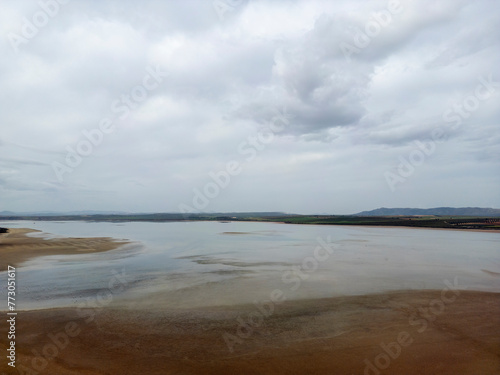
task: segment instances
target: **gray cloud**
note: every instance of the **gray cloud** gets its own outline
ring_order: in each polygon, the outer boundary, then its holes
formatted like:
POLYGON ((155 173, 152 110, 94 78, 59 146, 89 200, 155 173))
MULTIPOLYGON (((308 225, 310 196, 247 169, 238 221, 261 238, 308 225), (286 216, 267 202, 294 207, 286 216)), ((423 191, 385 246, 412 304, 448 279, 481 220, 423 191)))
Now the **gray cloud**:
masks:
POLYGON ((382 206, 500 206, 498 183, 500 138, 496 136, 499 123, 498 88, 485 100, 466 103, 471 109, 459 117, 460 126, 453 127, 449 117, 474 93, 481 80, 491 75, 494 81, 500 81, 496 73, 500 61, 499 18, 495 1, 407 1, 365 46, 346 58, 343 42, 355 45, 355 40, 380 13, 388 10, 388 1, 265 1, 253 0, 231 3, 234 8, 220 19, 211 1, 78 1, 65 4, 33 37, 13 49, 12 34, 22 36, 24 18, 31 20, 40 9, 39 2, 3 3, 0 18, 0 165, 0 210, 66 210, 177 211, 180 203, 191 203, 194 192, 212 180, 208 173, 224 170, 230 160, 241 164, 242 172, 204 209, 210 211, 253 210, 350 213, 382 206), (397 170, 398 163, 415 149, 415 141, 427 142, 437 128, 443 130, 446 139, 394 193, 388 187, 383 173, 397 170), (60 181, 52 166, 54 162, 65 164, 70 150, 75 149, 105 118, 113 122, 114 129, 60 181), (285 111, 289 118, 285 128, 253 154, 249 142, 272 123, 274 117, 285 111), (131 101, 133 90, 142 85, 149 69, 159 69, 166 75, 123 115, 124 97, 131 101))

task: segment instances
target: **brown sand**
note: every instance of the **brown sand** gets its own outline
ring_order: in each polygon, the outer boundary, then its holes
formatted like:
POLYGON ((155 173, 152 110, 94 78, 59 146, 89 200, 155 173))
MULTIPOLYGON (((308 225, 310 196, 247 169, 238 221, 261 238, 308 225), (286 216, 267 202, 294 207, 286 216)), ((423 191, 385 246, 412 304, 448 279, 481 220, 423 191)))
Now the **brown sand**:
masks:
MULTIPOLYGON (((98 375, 111 374, 201 374, 205 375, 246 374, 294 374, 307 375, 364 374, 368 375, 391 374, 415 375, 420 374, 479 375, 500 374, 500 294, 468 291, 448 292, 443 296, 441 291, 403 291, 381 294, 283 302, 274 306, 274 312, 261 321, 254 305, 189 309, 160 309, 167 301, 158 301, 157 307, 147 310, 124 308, 83 309, 71 308, 30 311, 18 311, 16 318, 16 369, 9 367, 5 355, 8 349, 6 314, 1 326, 0 347, 3 356, 0 367, 2 374, 98 375), (256 326, 245 329, 239 328, 238 316, 248 323, 249 315, 256 318, 256 326), (224 333, 233 335, 233 351, 229 349, 223 337, 224 333), (385 353, 383 345, 387 345, 394 358, 385 353), (52 339, 59 340, 59 348, 53 345, 52 339)), ((31 230, 12 230, 9 234, 0 236, 0 257, 2 266, 18 264, 34 256, 54 254, 68 254, 109 250, 122 244, 110 239, 45 239, 24 237, 31 230)))
POLYGON ((47 240, 26 236, 27 233, 40 232, 32 229, 9 229, 8 233, 0 234, 0 271, 6 271, 8 265, 16 267, 25 261, 38 256, 68 254, 77 254, 99 252, 113 250, 126 243, 125 241, 118 241, 111 238, 60 238, 47 240))
MULTIPOLYGON (((90 375, 119 374, 295 374, 306 375, 365 374, 366 360, 374 363, 377 357, 384 370, 367 370, 366 374, 412 374, 487 375, 500 374, 500 295, 495 293, 461 291, 453 302, 446 303, 443 312, 438 307, 442 297, 440 291, 406 291, 374 295, 285 302, 276 306, 275 311, 257 327, 230 352, 222 336, 224 332, 237 335, 238 315, 246 321, 249 313, 257 311, 255 306, 239 306, 198 310, 159 310, 153 311, 104 309, 99 311, 64 309, 19 312, 17 318, 17 370, 37 369, 36 373, 65 375, 84 374, 90 375), (79 326, 70 326, 73 335, 63 349, 59 349, 56 357, 47 361, 33 361, 37 355, 54 353, 49 334, 56 335, 63 332, 69 321, 79 326), (389 345, 395 358, 383 354, 382 343, 389 345), (393 343, 401 338, 400 353, 393 343), (82 317, 82 311, 89 314, 82 317)), ((1 369, 8 374, 18 374, 8 367, 3 359, 1 369)), ((6 353, 5 339, 2 339, 0 349, 6 353)), ((0 337, 7 337, 4 327, 0 337)))

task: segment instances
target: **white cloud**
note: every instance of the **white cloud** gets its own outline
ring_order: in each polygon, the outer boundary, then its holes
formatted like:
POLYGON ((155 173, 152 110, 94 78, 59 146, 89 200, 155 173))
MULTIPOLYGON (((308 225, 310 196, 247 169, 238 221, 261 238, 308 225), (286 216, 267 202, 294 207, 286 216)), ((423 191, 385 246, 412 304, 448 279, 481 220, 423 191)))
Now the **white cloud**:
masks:
POLYGON ((16 53, 9 42, 8 33, 21 33, 24 17, 30 19, 39 8, 38 2, 3 3, 0 21, 0 109, 0 209, 20 211, 98 209, 129 211, 177 211, 180 203, 190 203, 193 189, 202 187, 210 180, 209 172, 223 169, 229 160, 240 161, 244 169, 206 209, 212 211, 223 210, 351 213, 381 206, 500 206, 498 187, 500 138, 495 135, 499 124, 498 90, 464 118, 460 127, 452 130, 442 114, 474 93, 480 78, 492 74, 495 81, 500 81, 496 73, 500 60, 498 17, 495 1, 402 1, 403 11, 394 15, 366 47, 346 59, 340 43, 350 43, 375 15, 388 9, 388 1, 247 1, 221 21, 209 1, 111 1, 104 2, 82 1, 69 3, 16 53), (415 140, 427 140, 435 128, 446 128, 447 140, 393 193, 384 181, 384 172, 396 169, 400 159, 413 151, 415 140), (64 164, 68 146, 75 148, 84 138, 82 131, 96 129, 103 118, 113 118, 116 128, 60 183, 50 164, 56 161, 64 164), (141 85, 148 67, 158 67, 169 75, 122 121, 112 109, 112 103, 141 85), (291 117, 285 128, 249 162, 238 146, 266 128, 284 108, 291 117))

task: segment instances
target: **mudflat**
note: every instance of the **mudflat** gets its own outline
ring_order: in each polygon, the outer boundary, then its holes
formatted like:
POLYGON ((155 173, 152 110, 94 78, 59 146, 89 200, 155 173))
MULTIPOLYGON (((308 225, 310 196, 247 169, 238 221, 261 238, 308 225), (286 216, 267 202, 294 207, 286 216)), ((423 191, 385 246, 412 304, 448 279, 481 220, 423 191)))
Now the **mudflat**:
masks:
MULTIPOLYGON (((6 359, 1 362, 0 372, 7 374, 95 375, 114 374, 201 374, 205 375, 262 374, 338 375, 353 374, 375 375, 384 374, 432 374, 491 375, 500 373, 500 293, 459 290, 450 284, 442 290, 417 290, 317 299, 282 300, 277 296, 275 303, 184 308, 164 296, 155 296, 153 301, 127 300, 98 305, 94 309, 86 305, 54 309, 17 311, 16 322, 16 368, 9 367, 6 359)), ((35 256, 61 254, 72 254, 111 250, 125 243, 108 238, 58 238, 47 240, 25 236, 29 229, 11 229, 9 233, 0 235, 0 258, 3 269, 9 264, 15 266, 35 256)), ((1 327, 0 351, 8 352, 7 323, 1 327)), ((175 297, 182 299, 182 290, 175 297)))
MULTIPOLYGON (((17 350, 17 368, 12 370, 3 360, 1 370, 8 374, 146 374, 301 374, 400 374, 494 375, 500 373, 500 293, 448 290, 444 291, 406 291, 369 295, 310 300, 285 301, 273 306, 259 307, 251 305, 197 309, 154 309, 143 310, 139 307, 115 309, 111 306, 100 309, 69 308, 19 312, 17 318, 16 346, 17 350)), ((1 340, 0 349, 5 352, 5 340, 1 340)), ((7 336, 4 328, 1 336, 7 336)))
POLYGON ((49 255, 76 254, 99 252, 113 250, 128 242, 120 241, 110 238, 58 238, 47 240, 40 238, 25 236, 29 233, 40 232, 32 229, 11 229, 6 233, 0 234, 0 271, 6 271, 8 265, 16 267, 23 262, 35 257, 49 255))

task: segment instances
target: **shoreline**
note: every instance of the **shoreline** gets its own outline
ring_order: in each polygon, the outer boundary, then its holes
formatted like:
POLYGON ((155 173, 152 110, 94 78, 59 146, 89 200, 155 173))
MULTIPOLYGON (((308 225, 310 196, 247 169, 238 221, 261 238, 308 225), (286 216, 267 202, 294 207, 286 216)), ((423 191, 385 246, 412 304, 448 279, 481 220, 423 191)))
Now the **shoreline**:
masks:
MULTIPOLYGON (((130 241, 117 239, 109 237, 75 238, 66 237, 45 239, 41 237, 31 237, 26 234, 42 231, 28 228, 5 228, 9 231, 6 233, 0 233, 0 272, 7 270, 7 265, 18 266, 25 262, 40 256, 82 254, 103 252, 117 249, 122 246, 131 243, 130 241)), ((325 224, 290 223, 266 221, 227 221, 230 223, 240 223, 244 222, 259 223, 269 223, 285 225, 334 226, 365 228, 417 229, 424 230, 444 230, 489 233, 500 233, 500 230, 465 229, 451 228, 436 228, 396 226, 349 225, 325 224)))
POLYGON ((40 256, 59 255, 83 254, 103 252, 117 249, 121 246, 130 243, 129 241, 115 239, 107 237, 83 238, 72 238, 68 237, 47 239, 27 236, 28 233, 42 232, 37 230, 26 228, 9 228, 7 233, 0 234, 0 271, 6 271, 8 265, 16 267, 16 268, 25 262, 40 256))
MULTIPOLYGON (((292 225, 298 225, 317 226, 326 227, 324 226, 343 227, 350 227, 373 228, 389 228, 410 229, 433 230, 441 230, 460 231, 467 232, 496 233, 500 233, 500 229, 478 229, 456 228, 441 228, 412 226, 408 226, 382 225, 371 225, 349 224, 320 224, 314 223, 310 224, 306 223, 289 223, 277 221, 267 221, 251 220, 245 221, 239 220, 233 221, 229 220, 226 222, 235 223, 242 223, 246 222, 259 223, 268 223, 292 225)), ((197 220, 200 221, 210 222, 213 220, 197 220)), ((192 220, 190 221, 196 222, 196 220, 192 220)))
POLYGON ((63 222, 81 222, 104 223, 146 223, 177 223, 182 222, 186 223, 195 222, 233 223, 268 223, 292 225, 325 226, 346 227, 391 228, 434 230, 439 230, 462 231, 467 232, 496 233, 500 233, 500 229, 457 228, 439 227, 431 227, 411 225, 391 225, 373 224, 375 225, 367 224, 333 224, 327 223, 323 224, 315 223, 288 223, 284 221, 251 220, 226 220, 222 221, 218 220, 170 220, 160 221, 150 220, 152 221, 145 220, 133 221, 135 220, 125 221, 99 221, 85 220, 56 220, 63 222))
MULTIPOLYGON (((30 368, 41 374, 77 375, 132 374, 147 373, 152 375, 187 374, 213 375, 246 374, 309 374, 313 375, 340 374, 388 374, 432 374, 495 375, 500 367, 500 293, 449 290, 444 296, 442 291, 418 291, 414 290, 365 295, 282 302, 270 313, 258 320, 255 306, 242 305, 183 310, 135 310, 106 307, 99 310, 71 308, 62 308, 19 312, 16 336, 18 368, 30 368), (50 353, 49 348, 57 353, 54 357, 43 358, 43 353, 50 353), (58 337, 61 348, 55 351, 53 337, 58 337), (440 300, 444 308, 436 309, 440 300)), ((5 340, 0 340, 0 349, 5 349, 5 340)), ((3 363, 0 370, 10 371, 3 363)))
MULTIPOLYGON (((11 374, 25 373, 71 375, 137 374, 166 375, 215 375, 252 374, 273 375, 306 374, 311 375, 354 374, 377 375, 386 374, 495 375, 500 372, 500 292, 462 290, 447 283, 443 290, 403 290, 322 298, 289 299, 285 301, 188 307, 176 305, 172 298, 185 299, 188 295, 183 292, 176 295, 151 297, 150 301, 135 299, 132 304, 106 300, 105 304, 75 302, 75 306, 17 311, 16 330, 16 369, 9 367, 5 361, 0 366, 0 372, 11 374)), ((79 254, 112 250, 131 242, 105 238, 54 238, 28 237, 28 233, 39 232, 31 229, 10 229, 8 234, 0 234, 0 258, 6 266, 5 258, 20 263, 37 256, 60 254, 79 254)), ((0 350, 7 351, 7 334, 0 342, 0 350)), ((90 298, 98 302, 103 291, 99 290, 90 298)), ((442 228, 416 228, 421 229, 448 229, 442 228)))

